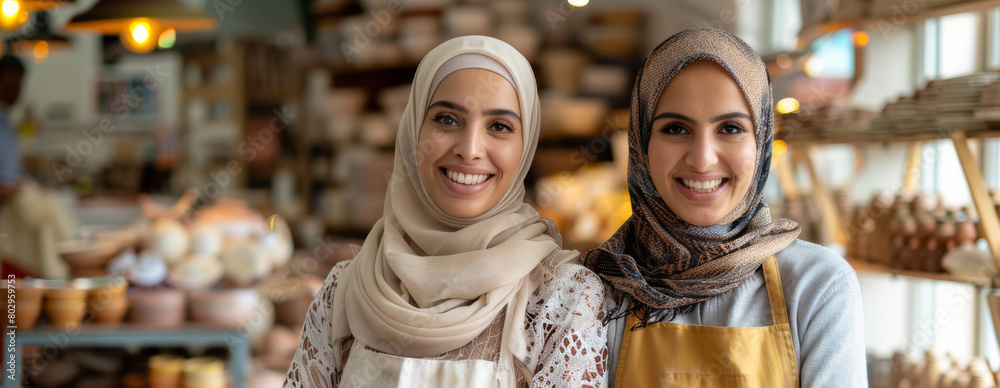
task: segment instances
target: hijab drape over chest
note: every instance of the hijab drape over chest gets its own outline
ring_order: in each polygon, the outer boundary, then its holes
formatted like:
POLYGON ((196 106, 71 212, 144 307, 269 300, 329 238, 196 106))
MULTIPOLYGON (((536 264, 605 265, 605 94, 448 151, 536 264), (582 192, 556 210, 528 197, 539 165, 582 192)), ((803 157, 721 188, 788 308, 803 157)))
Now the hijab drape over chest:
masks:
MULTIPOLYGON (((762 194, 770 166, 773 128, 771 85, 764 63, 750 47, 736 36, 718 29, 698 28, 683 31, 667 39, 648 55, 636 81, 632 95, 629 130, 628 186, 633 214, 607 242, 587 253, 585 265, 599 274, 615 291, 622 312, 637 311, 647 318, 655 312, 673 313, 690 310, 695 304, 735 288, 755 272, 766 258, 790 245, 800 232, 798 225, 790 220, 772 220, 762 194), (648 148, 652 130, 651 120, 662 91, 673 78, 689 64, 704 60, 715 62, 734 78, 745 96, 753 118, 757 160, 751 185, 735 209, 715 225, 695 226, 680 219, 665 203, 658 193, 650 174, 648 148), (624 304, 635 301, 631 307, 624 304)), ((616 317, 621 314, 608 314, 608 319, 616 317)))
MULTIPOLYGON (((524 200, 524 181, 537 145, 540 116, 535 80, 529 64, 515 49, 503 42, 489 37, 468 36, 449 40, 428 53, 418 67, 397 136, 394 165, 385 201, 383 216, 375 225, 355 258, 343 271, 335 293, 333 309, 333 338, 336 344, 351 334, 363 344, 378 351, 404 357, 425 357, 438 355, 459 348, 477 337, 506 308, 501 363, 512 356, 522 359, 526 356, 524 325, 527 300, 542 281, 542 261, 548 257, 560 263, 578 259, 575 252, 561 250, 561 238, 550 220, 542 219, 524 200), (465 68, 485 69, 503 75, 513 86, 518 97, 522 127, 523 152, 514 183, 492 209, 477 217, 465 219, 450 216, 434 203, 420 179, 417 167, 420 128, 435 88, 448 74, 465 68)), ((468 94, 491 93, 480 85, 468 85, 468 94)))

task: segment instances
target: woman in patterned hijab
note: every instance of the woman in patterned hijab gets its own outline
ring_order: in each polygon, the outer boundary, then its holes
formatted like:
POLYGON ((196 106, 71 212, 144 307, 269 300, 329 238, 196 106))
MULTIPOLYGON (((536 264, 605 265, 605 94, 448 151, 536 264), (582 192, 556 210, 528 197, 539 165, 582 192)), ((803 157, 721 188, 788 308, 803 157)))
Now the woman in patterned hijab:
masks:
MULTIPOLYGON (((858 281, 850 267, 829 249, 796 240, 801 228, 791 220, 773 220, 762 195, 771 162, 773 121, 770 79, 762 60, 743 40, 720 29, 699 28, 683 31, 664 41, 647 56, 633 89, 629 133, 628 187, 634 213, 609 240, 587 254, 585 265, 599 274, 609 288, 609 367, 620 383, 641 384, 642 369, 658 376, 678 375, 693 379, 722 375, 770 375, 778 380, 760 380, 762 387, 797 383, 800 370, 803 382, 817 383, 833 376, 810 355, 822 353, 841 370, 833 381, 864 383, 864 349, 858 281), (766 349, 762 356, 776 361, 741 365, 737 361, 722 364, 733 369, 720 371, 709 367, 730 355, 735 359, 746 358, 746 349, 766 349), (768 325, 772 337, 745 341, 745 327, 768 325), (657 343, 683 357, 656 358, 657 343), (802 326, 808 321, 832 331, 827 336, 802 326), (716 332, 691 334, 691 327, 713 326, 716 332), (841 295, 824 294, 835 287, 841 295), (825 306, 816 303, 830 297, 825 306)), ((676 380, 683 384, 704 383, 709 380, 676 380)))

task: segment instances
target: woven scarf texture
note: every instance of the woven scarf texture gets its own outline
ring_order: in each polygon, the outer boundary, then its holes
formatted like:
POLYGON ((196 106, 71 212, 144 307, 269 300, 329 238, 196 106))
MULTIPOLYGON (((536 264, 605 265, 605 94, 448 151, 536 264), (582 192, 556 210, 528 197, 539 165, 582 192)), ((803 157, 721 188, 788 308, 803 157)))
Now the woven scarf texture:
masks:
POLYGON ((744 41, 726 31, 710 28, 698 28, 682 31, 669 38, 648 54, 637 78, 632 94, 629 129, 628 187, 633 214, 608 241, 587 253, 584 263, 605 281, 616 301, 617 311, 607 315, 606 320, 617 319, 631 313, 639 314, 641 328, 651 320, 672 320, 678 312, 689 312, 699 303, 737 287, 754 273, 766 258, 789 246, 801 232, 798 224, 789 220, 772 220, 762 194, 771 161, 773 137, 773 106, 769 76, 762 60, 744 41), (757 156, 754 179, 737 207, 716 225, 696 226, 681 220, 661 199, 651 177, 647 150, 651 135, 651 119, 662 91, 673 78, 689 64, 704 60, 716 62, 733 77, 742 91, 750 108, 753 121, 757 156))

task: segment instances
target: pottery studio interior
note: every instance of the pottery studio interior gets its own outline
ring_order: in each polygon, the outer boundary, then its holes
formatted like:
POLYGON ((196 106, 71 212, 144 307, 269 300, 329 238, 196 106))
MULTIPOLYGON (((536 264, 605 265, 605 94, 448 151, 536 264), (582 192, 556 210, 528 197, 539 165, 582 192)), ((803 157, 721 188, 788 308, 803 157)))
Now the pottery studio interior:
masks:
POLYGON ((830 249, 854 271, 862 294, 867 380, 871 387, 1000 387, 1000 0, 280 0, 0 0, 0 255, 9 298, 4 343, 4 387, 282 387, 299 346, 310 309, 333 268, 371 244, 373 228, 384 228, 396 181, 407 177, 400 147, 413 104, 421 104, 418 66, 434 48, 456 37, 479 35, 495 38, 523 55, 537 86, 537 143, 531 163, 514 176, 523 177, 523 202, 558 228, 563 249, 579 252, 581 261, 637 213, 630 131, 637 131, 633 90, 649 53, 677 32, 704 27, 724 30, 748 44, 764 64, 770 81, 773 136, 761 194, 771 218, 795 221, 801 240, 830 249))

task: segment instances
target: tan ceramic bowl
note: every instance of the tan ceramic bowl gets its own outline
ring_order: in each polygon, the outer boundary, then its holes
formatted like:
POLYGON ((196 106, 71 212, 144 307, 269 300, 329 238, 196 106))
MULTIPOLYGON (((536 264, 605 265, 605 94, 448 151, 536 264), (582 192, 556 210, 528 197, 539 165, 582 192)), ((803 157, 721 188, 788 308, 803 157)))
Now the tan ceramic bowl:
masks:
POLYGON ((169 289, 134 292, 129 295, 129 321, 134 323, 145 324, 162 327, 175 327, 184 322, 186 300, 184 291, 169 289))

